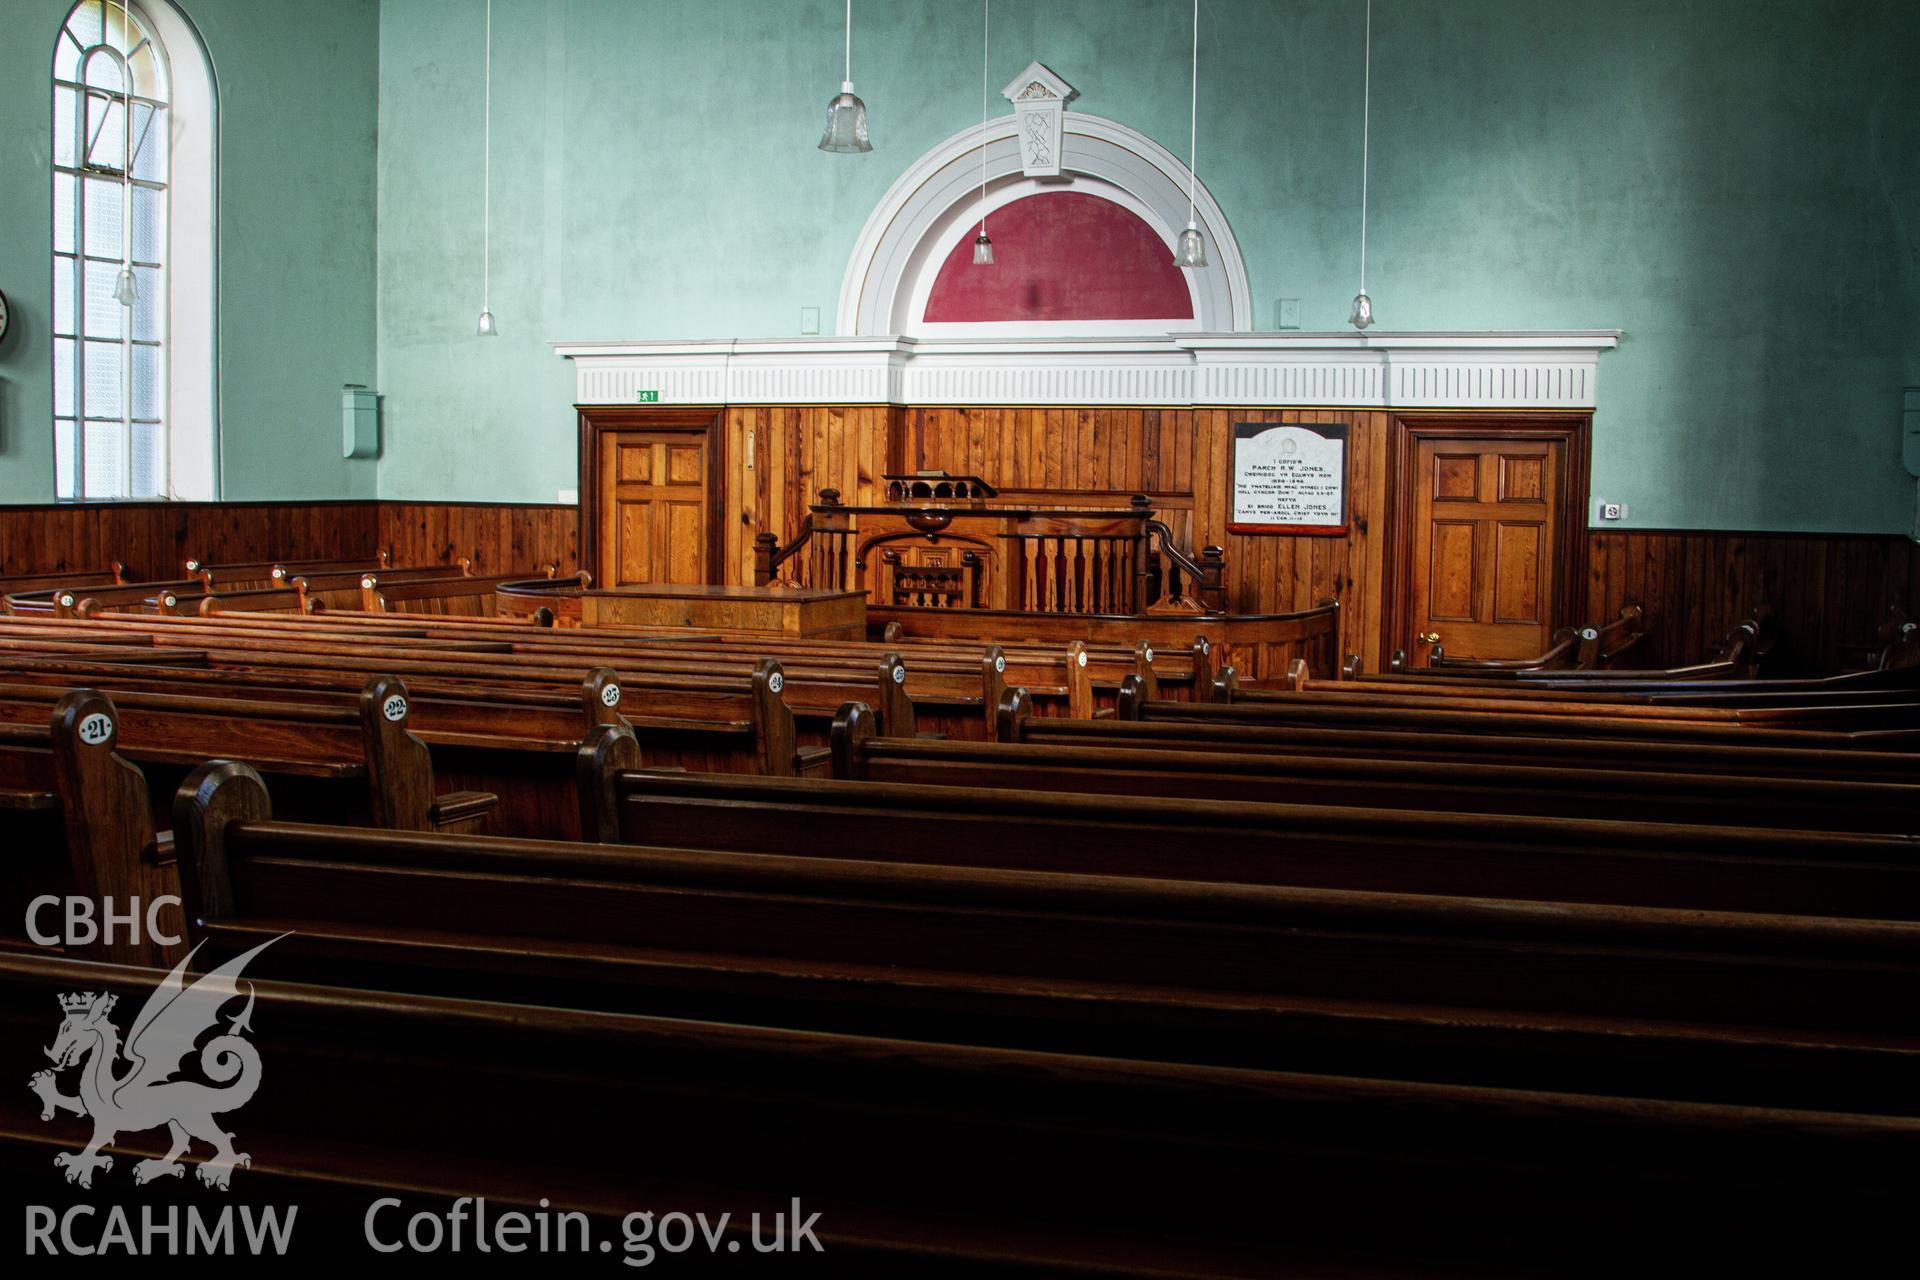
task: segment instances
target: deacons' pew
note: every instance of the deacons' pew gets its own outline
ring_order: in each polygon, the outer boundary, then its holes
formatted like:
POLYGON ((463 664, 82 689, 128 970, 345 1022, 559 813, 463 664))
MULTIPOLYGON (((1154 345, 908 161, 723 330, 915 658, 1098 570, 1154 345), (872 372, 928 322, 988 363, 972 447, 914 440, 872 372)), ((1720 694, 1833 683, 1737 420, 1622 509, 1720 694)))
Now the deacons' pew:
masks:
POLYGON ((28 947, 27 924, 58 935, 63 932, 66 900, 83 898, 92 901, 92 941, 73 936, 68 953, 130 965, 177 960, 185 948, 164 946, 149 931, 150 924, 167 937, 184 937, 179 908, 157 900, 178 893, 170 836, 156 835, 146 784, 140 770, 118 752, 117 710, 109 699, 95 690, 78 690, 62 695, 39 725, 0 723, 0 840, 7 853, 0 861, 0 949, 28 947), (109 913, 117 918, 111 938, 103 928, 109 913), (30 905, 42 898, 54 899, 29 915, 30 905))
MULTIPOLYGON (((468 1210, 462 1252, 514 1208, 535 1225, 491 1248, 549 1240, 576 1253, 600 1239, 632 1261, 695 1266, 706 1251, 666 1253, 668 1211, 700 1217, 716 1252, 756 1259, 744 1267, 844 1277, 1071 1272, 1232 1277, 1421 1270, 1437 1250, 1461 1265, 1595 1266, 1645 1262, 1646 1241, 1684 1205, 1687 1231, 1662 1248, 1664 1261, 1765 1262, 1891 1242, 1915 1187, 1912 1118, 1490 1088, 1474 1084, 1048 1053, 1028 1049, 581 1011, 561 988, 545 1006, 286 982, 274 946, 248 967, 249 1027, 268 1086, 223 1121, 250 1156, 218 1204, 300 1206, 292 1254, 368 1267, 365 1238, 403 1242, 414 1211, 430 1211, 437 1230, 456 1201, 468 1210), (788 1214, 825 1253, 782 1230, 783 1256, 760 1258, 788 1214), (592 1124, 569 1140, 563 1099, 592 1124), (652 1212, 636 1250, 636 1205, 652 1212)), ((93 993, 137 1010, 165 973, 26 955, 0 958, 0 1029, 11 1044, 45 1041, 55 994, 93 993)), ((49 1157, 84 1147, 89 1125, 17 1087, 0 1094, 0 1154, 9 1186, 57 1178, 49 1157)), ((122 1185, 128 1162, 165 1155, 165 1130, 121 1133, 116 1163, 84 1196, 122 1185)))
MULTIPOLYGON (((1906 823, 1892 833, 1776 830, 1763 827, 1361 807, 1285 801, 1319 795, 1319 790, 1261 792, 1253 779, 1241 779, 1239 801, 1155 795, 1144 777, 1133 794, 1058 793, 1078 779, 1049 775, 1049 751, 1019 767, 977 771, 987 781, 969 786, 920 774, 889 782, 761 779, 640 769, 618 729, 602 729, 580 750, 582 829, 602 842, 942 865, 1325 888, 1920 920, 1920 853, 1906 823)), ((1010 750, 994 744, 926 743, 930 752, 949 746, 973 758, 1010 750)))
POLYGON ((999 788, 1216 800, 1263 800, 1396 810, 1616 819, 1624 816, 1622 797, 1632 796, 1631 816, 1638 821, 1700 825, 1913 833, 1920 825, 1920 770, 1905 782, 1683 773, 1578 767, 1232 750, 1219 744, 983 743, 884 736, 868 709, 857 703, 844 708, 833 729, 833 778, 989 789, 999 788))

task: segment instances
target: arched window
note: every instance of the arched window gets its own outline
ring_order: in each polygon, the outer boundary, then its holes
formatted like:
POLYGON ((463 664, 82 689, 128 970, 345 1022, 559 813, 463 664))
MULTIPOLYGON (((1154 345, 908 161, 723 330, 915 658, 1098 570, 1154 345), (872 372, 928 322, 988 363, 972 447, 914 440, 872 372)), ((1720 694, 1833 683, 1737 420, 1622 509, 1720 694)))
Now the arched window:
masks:
POLYGON ((213 497, 212 437, 211 122, 213 96, 204 56, 190 35, 185 41, 191 91, 183 94, 162 28, 184 29, 184 20, 168 8, 158 23, 141 5, 113 0, 83 0, 72 8, 57 38, 53 62, 53 304, 55 469, 56 497, 66 499, 213 497), (183 168, 204 190, 188 201, 177 199, 176 180, 183 168), (176 117, 184 104, 208 117, 190 130, 176 117), (181 361, 183 344, 197 359, 181 361))

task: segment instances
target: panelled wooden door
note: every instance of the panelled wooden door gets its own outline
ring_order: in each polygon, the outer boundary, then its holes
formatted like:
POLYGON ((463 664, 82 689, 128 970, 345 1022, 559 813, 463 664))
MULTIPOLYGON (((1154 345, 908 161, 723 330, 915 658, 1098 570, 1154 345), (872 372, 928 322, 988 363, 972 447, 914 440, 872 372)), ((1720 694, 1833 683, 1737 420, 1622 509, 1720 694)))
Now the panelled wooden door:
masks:
POLYGON ((597 585, 609 587, 642 584, 697 584, 706 582, 710 490, 708 436, 702 432, 606 431, 599 436, 600 457, 597 585))
POLYGON ((1489 659, 1530 657, 1544 651, 1555 624, 1564 509, 1565 439, 1418 438, 1412 452, 1410 595, 1413 645, 1406 652, 1418 667, 1437 643, 1453 657, 1489 659))

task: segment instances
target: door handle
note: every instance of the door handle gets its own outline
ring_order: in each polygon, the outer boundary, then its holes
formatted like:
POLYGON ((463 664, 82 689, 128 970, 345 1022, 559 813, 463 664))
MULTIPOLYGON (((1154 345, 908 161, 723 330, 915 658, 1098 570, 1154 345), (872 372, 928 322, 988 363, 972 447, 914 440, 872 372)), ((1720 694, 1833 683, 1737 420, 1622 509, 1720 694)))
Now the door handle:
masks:
POLYGON ((1437 632, 1418 633, 1416 638, 1423 643, 1430 645, 1436 644, 1440 642, 1442 636, 1437 632))

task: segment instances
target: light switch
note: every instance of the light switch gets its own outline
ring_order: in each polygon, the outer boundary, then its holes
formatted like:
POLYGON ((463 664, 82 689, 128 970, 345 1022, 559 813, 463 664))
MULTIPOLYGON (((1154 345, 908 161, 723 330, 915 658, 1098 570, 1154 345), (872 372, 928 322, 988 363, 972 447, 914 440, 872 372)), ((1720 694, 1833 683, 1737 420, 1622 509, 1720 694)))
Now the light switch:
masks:
POLYGON ((819 306, 803 307, 801 311, 801 334, 806 335, 816 335, 820 333, 821 312, 819 306))
POLYGON ((1296 330, 1301 327, 1300 314, 1300 300, 1296 298, 1280 298, 1278 302, 1276 328, 1283 330, 1296 330))

